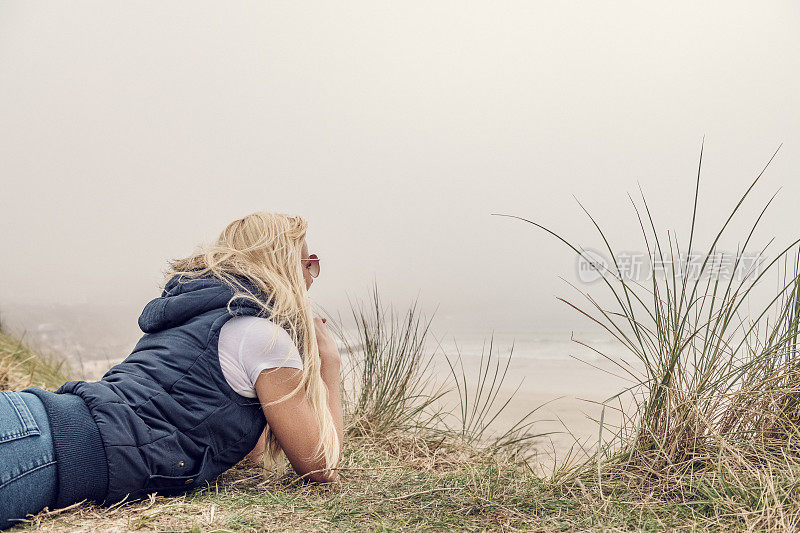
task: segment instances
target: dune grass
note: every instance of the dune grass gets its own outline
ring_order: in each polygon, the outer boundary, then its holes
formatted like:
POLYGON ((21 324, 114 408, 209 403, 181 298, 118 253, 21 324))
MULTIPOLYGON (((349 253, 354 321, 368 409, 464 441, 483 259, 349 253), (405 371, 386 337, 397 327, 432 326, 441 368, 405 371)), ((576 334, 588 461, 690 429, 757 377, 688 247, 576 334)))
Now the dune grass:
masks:
MULTIPOLYGON (((560 474, 582 487, 601 503, 624 500, 630 502, 631 510, 676 504, 690 512, 697 524, 707 528, 785 531, 800 528, 800 361, 797 344, 800 319, 799 239, 788 244, 758 269, 749 268, 736 278, 756 231, 772 199, 760 211, 724 271, 718 267, 725 258, 717 253, 722 237, 764 173, 766 166, 748 187, 714 236, 706 253, 695 254, 694 275, 689 276, 695 243, 700 179, 698 172, 689 234, 682 244, 675 233, 659 231, 644 195, 634 205, 645 248, 661 265, 670 265, 663 277, 653 276, 645 283, 629 277, 620 267, 610 240, 595 219, 587 213, 612 260, 607 267, 596 262, 609 305, 580 289, 588 304, 563 301, 606 330, 645 369, 641 376, 617 361, 618 371, 630 377, 631 388, 608 400, 605 409, 613 409, 621 396, 628 393, 634 399, 633 408, 623 412, 622 427, 599 427, 597 447, 587 460, 560 474), (779 288, 769 293, 768 303, 758 309, 752 297, 766 279, 782 278, 779 288)), ((543 226, 527 220, 555 236, 578 254, 585 251, 543 226)))

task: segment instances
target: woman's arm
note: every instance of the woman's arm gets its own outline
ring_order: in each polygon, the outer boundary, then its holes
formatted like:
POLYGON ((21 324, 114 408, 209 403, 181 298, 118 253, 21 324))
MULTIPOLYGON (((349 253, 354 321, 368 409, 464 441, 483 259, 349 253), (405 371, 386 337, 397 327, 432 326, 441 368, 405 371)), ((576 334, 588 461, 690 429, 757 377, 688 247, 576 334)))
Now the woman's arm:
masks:
MULTIPOLYGON (((340 386, 340 370, 330 363, 323 371, 322 377, 328 389, 328 404, 332 414, 340 442, 343 440, 343 428, 340 386)), ((265 432, 263 432, 254 448, 244 459, 255 466, 261 463, 261 457, 265 450, 265 432)))
MULTIPOLYGON (((279 403, 271 405, 267 404, 288 394, 300 384, 303 372, 292 368, 274 368, 262 372, 256 380, 255 388, 267 421, 295 471, 301 475, 307 474, 310 479, 320 482, 330 482, 337 478, 336 470, 325 470, 324 459, 313 459, 320 437, 320 430, 308 398, 301 391, 279 403)), ((339 439, 339 453, 343 437, 342 412, 340 394, 340 357, 334 341, 320 319, 314 318, 321 360, 321 376, 328 389, 328 404, 339 439)))

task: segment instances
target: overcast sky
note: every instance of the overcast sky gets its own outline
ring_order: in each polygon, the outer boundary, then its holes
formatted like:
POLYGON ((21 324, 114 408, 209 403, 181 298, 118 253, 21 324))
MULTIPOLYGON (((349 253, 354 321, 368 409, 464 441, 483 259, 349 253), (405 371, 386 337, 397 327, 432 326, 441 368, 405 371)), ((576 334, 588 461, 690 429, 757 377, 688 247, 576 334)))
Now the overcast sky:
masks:
MULTIPOLYGON (((490 213, 507 213, 534 219, 591 248, 602 244, 572 195, 587 206, 622 250, 641 249, 638 223, 626 196, 641 184, 660 225, 687 236, 700 142, 705 135, 704 169, 700 193, 700 235, 706 239, 780 144, 784 144, 744 213, 747 222, 776 190, 781 190, 757 237, 783 243, 800 234, 800 3, 792 1, 548 2, 526 1, 424 2, 32 2, 0 2, 0 223, 0 308, 20 302, 113 303, 139 309, 156 294, 167 259, 188 254, 196 244, 212 240, 229 221, 259 209, 302 215, 310 221, 309 248, 321 257, 322 273, 312 288, 313 299, 328 310, 346 309, 347 297, 365 298, 374 279, 387 301, 403 307, 416 297, 440 316, 468 327, 544 328, 582 320, 554 297, 574 294, 560 276, 575 283, 575 258, 560 242, 530 225, 490 213)), ((726 245, 733 250, 742 234, 739 230, 726 245)))

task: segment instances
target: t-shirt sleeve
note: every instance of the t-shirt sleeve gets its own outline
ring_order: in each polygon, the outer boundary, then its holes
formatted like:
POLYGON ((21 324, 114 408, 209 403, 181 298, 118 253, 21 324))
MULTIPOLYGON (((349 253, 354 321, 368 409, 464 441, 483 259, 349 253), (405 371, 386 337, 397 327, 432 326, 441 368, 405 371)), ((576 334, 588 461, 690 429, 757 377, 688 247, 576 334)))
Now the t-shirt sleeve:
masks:
POLYGON ((259 318, 252 321, 247 326, 239 344, 238 355, 239 361, 250 383, 254 386, 258 377, 263 370, 271 368, 288 367, 298 369, 303 369, 302 362, 298 349, 287 331, 266 318, 259 318))

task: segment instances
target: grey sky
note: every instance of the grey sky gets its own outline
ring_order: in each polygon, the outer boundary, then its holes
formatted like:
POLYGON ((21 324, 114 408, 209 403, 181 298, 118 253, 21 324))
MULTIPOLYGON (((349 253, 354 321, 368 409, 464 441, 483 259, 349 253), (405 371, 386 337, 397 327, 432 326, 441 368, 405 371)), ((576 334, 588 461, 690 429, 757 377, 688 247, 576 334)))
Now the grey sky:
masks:
POLYGON ((784 146, 756 192, 744 221, 777 189, 783 187, 759 235, 782 243, 799 233, 796 215, 800 190, 800 4, 794 2, 719 1, 625 2, 369 2, 0 2, 0 170, 2 174, 0 308, 20 301, 113 302, 140 309, 155 294, 166 260, 213 238, 232 219, 259 209, 301 214, 310 220, 309 247, 322 258, 322 275, 311 288, 316 302, 332 310, 345 307, 347 297, 366 296, 374 278, 388 301, 404 306, 418 295, 425 306, 468 327, 547 327, 581 320, 553 297, 572 293, 559 276, 575 281, 573 256, 551 237, 521 222, 489 215, 494 211, 533 218, 591 247, 601 245, 571 195, 578 196, 624 249, 639 249, 638 224, 625 196, 641 183, 662 225, 686 233, 701 137, 707 136, 700 211, 701 237, 707 237, 781 142, 784 146))

